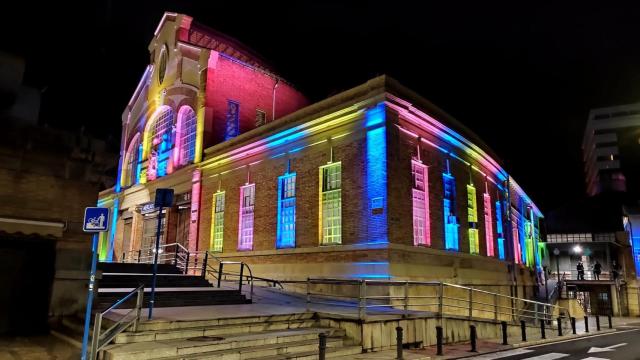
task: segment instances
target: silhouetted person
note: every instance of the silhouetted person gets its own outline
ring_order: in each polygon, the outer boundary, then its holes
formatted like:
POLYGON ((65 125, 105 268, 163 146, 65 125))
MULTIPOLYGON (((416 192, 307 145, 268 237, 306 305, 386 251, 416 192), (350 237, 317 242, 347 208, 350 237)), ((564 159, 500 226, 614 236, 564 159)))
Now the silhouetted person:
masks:
POLYGON ((617 282, 618 278, 620 274, 620 265, 614 260, 612 263, 612 267, 611 269, 613 280, 617 282))
POLYGON ((602 266, 596 259, 596 262, 593 267, 593 271, 594 279, 596 280, 600 280, 600 278, 599 278, 602 271, 602 266))
POLYGON ((576 268, 578 275, 578 280, 584 280, 584 266, 582 262, 580 261, 579 261, 576 267, 576 268))

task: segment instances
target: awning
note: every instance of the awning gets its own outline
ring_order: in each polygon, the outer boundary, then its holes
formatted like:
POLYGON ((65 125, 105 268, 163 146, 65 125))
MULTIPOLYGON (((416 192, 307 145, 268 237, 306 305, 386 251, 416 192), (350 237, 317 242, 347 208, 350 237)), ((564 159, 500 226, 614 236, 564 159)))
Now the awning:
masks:
POLYGON ((12 233, 35 234, 46 236, 62 237, 66 226, 65 222, 57 222, 27 219, 0 217, 0 231, 3 231, 7 233, 12 233))

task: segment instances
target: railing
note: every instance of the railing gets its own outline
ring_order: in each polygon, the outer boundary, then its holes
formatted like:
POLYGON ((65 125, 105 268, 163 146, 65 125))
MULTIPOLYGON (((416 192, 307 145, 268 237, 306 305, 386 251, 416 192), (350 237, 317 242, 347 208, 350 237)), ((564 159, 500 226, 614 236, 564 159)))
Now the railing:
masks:
MULTIPOLYGON (((159 246, 158 255, 158 264, 173 264, 186 273, 186 267, 187 260, 190 257, 189 250, 179 243, 173 243, 169 244, 163 244, 159 246)), ((126 263, 153 263, 155 256, 155 247, 150 247, 142 249, 123 252, 119 262, 126 263)))
POLYGON ((89 350, 89 359, 93 360, 97 359, 98 352, 106 345, 112 341, 117 335, 131 326, 133 326, 133 330, 136 331, 141 315, 141 311, 143 303, 144 285, 141 285, 104 311, 95 314, 93 332, 91 342, 91 346, 89 350), (102 331, 102 320, 105 314, 115 309, 130 299, 135 294, 137 293, 136 306, 128 312, 119 320, 106 330, 102 331), (128 319, 132 314, 134 314, 133 318, 128 319))
MULTIPOLYGON (((583 276, 580 276, 577 270, 569 270, 560 272, 561 277, 563 277, 567 280, 577 280, 600 281, 614 281, 614 277, 612 272, 604 271, 597 276, 594 274, 593 270, 589 270, 585 269, 583 276)), ((553 278, 557 277, 557 272, 553 272, 549 277, 553 278)), ((620 272, 618 275, 618 279, 621 279, 623 275, 620 272)))
POLYGON ((335 306, 345 306, 355 308, 359 319, 366 320, 368 313, 375 310, 375 314, 397 314, 408 315, 414 312, 431 312, 443 316, 460 316, 470 318, 486 318, 498 321, 518 321, 523 320, 531 322, 541 320, 551 321, 554 317, 560 316, 567 319, 570 315, 567 309, 551 304, 500 294, 471 287, 435 281, 403 281, 309 278, 306 282, 307 305, 316 304, 335 306), (319 291, 313 291, 316 286, 319 291))

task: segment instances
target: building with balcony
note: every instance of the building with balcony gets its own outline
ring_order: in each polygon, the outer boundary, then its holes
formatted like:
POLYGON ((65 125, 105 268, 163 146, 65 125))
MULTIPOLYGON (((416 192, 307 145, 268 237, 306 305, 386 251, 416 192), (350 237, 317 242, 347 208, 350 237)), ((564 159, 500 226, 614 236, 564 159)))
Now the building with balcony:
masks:
POLYGON ((283 280, 302 280, 310 276, 371 279, 434 279, 490 287, 507 294, 532 297, 539 280, 542 212, 503 167, 491 149, 468 128, 431 103, 385 75, 310 105, 302 94, 270 69, 260 58, 237 41, 204 26, 185 15, 166 12, 149 46, 151 61, 124 112, 119 176, 117 185, 100 193, 98 204, 113 209, 111 230, 101 236, 100 255, 101 261, 148 261, 160 215, 161 250, 184 249, 187 257, 202 260, 204 250, 219 259, 242 261, 252 265, 254 275, 283 280), (157 188, 173 188, 176 199, 161 212, 154 205, 154 195, 157 188))

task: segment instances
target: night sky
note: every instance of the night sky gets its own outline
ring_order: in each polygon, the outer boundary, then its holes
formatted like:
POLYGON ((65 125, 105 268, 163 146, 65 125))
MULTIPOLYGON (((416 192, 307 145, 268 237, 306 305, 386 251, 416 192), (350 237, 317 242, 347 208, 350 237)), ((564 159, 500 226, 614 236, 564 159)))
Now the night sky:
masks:
POLYGON ((362 83, 375 76, 386 73, 430 100, 471 128, 497 152, 506 168, 545 212, 583 195, 584 191, 580 146, 588 109, 640 101, 640 4, 631 6, 590 6, 582 2, 546 5, 538 1, 524 7, 520 1, 501 4, 483 1, 378 2, 317 1, 313 2, 181 1, 116 1, 94 0, 85 2, 51 2, 47 5, 24 1, 20 9, 3 9, 0 49, 23 56, 27 59, 26 83, 44 90, 41 121, 53 126, 71 129, 85 128, 97 136, 119 138, 121 114, 149 61, 147 46, 164 10, 188 13, 198 21, 234 37, 263 55, 279 73, 315 101, 362 83))

